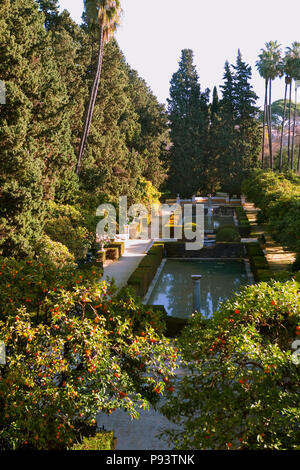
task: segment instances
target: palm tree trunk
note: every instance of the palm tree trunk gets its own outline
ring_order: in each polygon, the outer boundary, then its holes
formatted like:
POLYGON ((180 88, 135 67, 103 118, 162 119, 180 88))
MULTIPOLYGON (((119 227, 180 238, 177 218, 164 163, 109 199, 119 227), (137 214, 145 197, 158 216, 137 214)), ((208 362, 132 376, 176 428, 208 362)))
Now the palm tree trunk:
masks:
POLYGON ((285 86, 284 107, 282 121, 281 137, 280 144, 280 158, 279 167, 279 171, 282 172, 283 164, 283 142, 284 126, 286 110, 287 92, 288 84, 286 81, 285 86))
POLYGON ((267 113, 267 98, 268 82, 269 81, 265 80, 265 95, 264 108, 263 127, 262 147, 262 169, 264 169, 265 143, 265 128, 267 113))
POLYGON ((104 40, 103 33, 103 29, 100 25, 99 42, 99 47, 97 63, 97 68, 92 88, 90 93, 90 97, 88 106, 85 118, 85 122, 81 140, 78 157, 76 169, 76 174, 79 174, 79 171, 83 155, 85 150, 87 139, 89 132, 91 124, 98 90, 100 81, 102 68, 103 58, 104 40))
POLYGON ((289 94, 289 116, 288 133, 288 167, 290 164, 290 141, 291 123, 291 105, 292 87, 292 79, 290 83, 289 94))
POLYGON ((294 110, 293 129, 292 143, 291 158, 291 168, 293 171, 294 167, 294 158, 295 140, 295 136, 296 122, 297 104, 297 87, 295 83, 295 103, 294 110))
POLYGON ((270 168, 273 169, 273 162, 272 143, 272 116, 271 101, 272 85, 272 81, 270 78, 269 89, 269 107, 268 111, 269 123, 269 144, 270 162, 270 168))

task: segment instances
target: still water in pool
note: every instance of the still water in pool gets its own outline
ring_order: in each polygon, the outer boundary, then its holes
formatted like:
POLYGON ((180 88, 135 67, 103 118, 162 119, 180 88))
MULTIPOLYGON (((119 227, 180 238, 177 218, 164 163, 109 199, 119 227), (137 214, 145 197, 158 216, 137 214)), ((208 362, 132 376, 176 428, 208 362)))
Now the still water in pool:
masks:
POLYGON ((234 260, 180 260, 170 259, 166 261, 155 286, 147 303, 153 305, 163 305, 170 316, 186 318, 191 315, 193 308, 193 286, 191 275, 202 274, 201 285, 201 311, 206 317, 210 317, 217 309, 220 303, 228 298, 242 286, 248 284, 248 277, 246 273, 244 261, 234 260))

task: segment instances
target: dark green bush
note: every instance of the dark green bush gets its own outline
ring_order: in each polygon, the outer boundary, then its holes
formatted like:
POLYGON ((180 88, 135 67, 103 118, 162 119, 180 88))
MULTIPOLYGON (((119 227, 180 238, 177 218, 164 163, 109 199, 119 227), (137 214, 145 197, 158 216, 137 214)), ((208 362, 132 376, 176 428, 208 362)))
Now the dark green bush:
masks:
POLYGON ((254 256, 264 256, 264 253, 262 249, 259 244, 260 243, 254 242, 252 243, 248 243, 245 245, 246 247, 247 254, 249 257, 254 256))
POLYGON ((239 232, 237 231, 235 226, 227 225, 229 226, 224 226, 219 228, 216 235, 216 241, 219 242, 235 242, 240 241, 241 238, 239 232))
POLYGON ((246 238, 250 236, 251 232, 251 226, 246 213, 243 207, 239 206, 235 208, 235 210, 238 220, 239 232, 241 236, 241 237, 246 238))
POLYGON ((254 272, 254 277, 256 282, 267 282, 274 278, 274 274, 271 270, 267 269, 259 269, 254 272))

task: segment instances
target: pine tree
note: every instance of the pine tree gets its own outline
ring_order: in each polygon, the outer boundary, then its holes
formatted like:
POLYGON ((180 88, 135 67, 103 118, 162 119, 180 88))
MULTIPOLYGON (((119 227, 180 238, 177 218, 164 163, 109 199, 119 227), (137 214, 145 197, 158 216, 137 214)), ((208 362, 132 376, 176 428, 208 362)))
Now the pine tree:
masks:
POLYGON ((193 60, 193 52, 186 48, 182 53, 178 71, 172 76, 170 91, 170 98, 168 101, 168 107, 170 126, 171 131, 170 136, 172 145, 170 151, 170 174, 168 184, 173 194, 179 193, 184 196, 190 196, 206 185, 204 171, 206 163, 207 150, 208 118, 208 91, 202 94, 200 90, 200 86, 198 82, 198 75, 193 60))

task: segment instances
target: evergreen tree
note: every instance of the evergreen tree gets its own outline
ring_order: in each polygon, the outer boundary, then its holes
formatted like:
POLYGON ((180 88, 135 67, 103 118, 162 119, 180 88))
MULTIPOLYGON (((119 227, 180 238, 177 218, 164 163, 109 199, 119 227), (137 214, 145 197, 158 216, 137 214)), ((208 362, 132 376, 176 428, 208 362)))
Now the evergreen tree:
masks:
POLYGON ((37 0, 40 7, 40 10, 44 13, 45 17, 45 26, 47 30, 47 31, 53 28, 57 20, 57 18, 59 14, 59 4, 58 0, 37 0))
POLYGON ((70 139, 69 114, 67 108, 67 96, 65 86, 61 80, 54 60, 48 35, 43 25, 44 18, 34 0, 17 0, 10 2, 5 0, 1 6, 0 46, 1 50, 0 79, 4 81, 7 89, 7 104, 0 107, 1 165, 0 173, 1 183, 1 197, 0 208, 2 232, 1 245, 4 254, 29 253, 32 245, 41 234, 43 226, 44 201, 55 196, 56 186, 67 166, 74 162, 74 154, 70 139))
POLYGON ((220 103, 219 118, 215 125, 217 128, 215 131, 217 137, 217 141, 216 145, 218 150, 218 154, 219 158, 218 163, 219 179, 224 190, 232 194, 234 193, 234 189, 233 185, 235 180, 235 176, 234 169, 236 160, 237 160, 235 140, 236 136, 235 129, 234 85, 234 78, 229 64, 226 60, 223 79, 225 83, 221 86, 222 92, 222 99, 220 103))
POLYGON ((248 170, 257 166, 259 153, 259 146, 261 137, 258 119, 258 109, 255 105, 257 98, 250 83, 251 76, 251 68, 242 59, 241 54, 239 50, 235 66, 231 68, 228 62, 225 63, 224 83, 221 87, 223 97, 220 104, 218 140, 219 152, 219 171, 220 179, 223 189, 231 194, 240 193, 241 189, 240 185, 248 170))
POLYGON ((133 142, 128 142, 129 146, 133 146, 136 151, 141 155, 145 166, 143 172, 143 176, 157 188, 159 188, 166 178, 166 169, 167 148, 169 140, 168 117, 164 106, 158 103, 157 99, 149 88, 144 80, 139 77, 137 72, 128 67, 130 83, 130 97, 134 105, 134 109, 138 116, 138 122, 140 126, 140 132, 135 134, 135 138, 133 142))
POLYGON ((213 97, 212 102, 210 106, 210 117, 209 138, 207 162, 207 169, 206 173, 207 183, 207 189, 208 193, 214 193, 219 187, 220 176, 219 175, 219 147, 218 142, 220 127, 220 103, 218 95, 217 89, 218 88, 214 87, 213 92, 213 97))
POLYGON ((237 148, 240 164, 240 171, 248 170, 258 166, 259 150, 259 146, 261 135, 258 118, 259 114, 259 110, 256 104, 258 97, 255 93, 250 82, 252 75, 251 67, 243 61, 239 50, 236 63, 233 68, 235 72, 234 81, 234 91, 235 121, 235 128, 237 131, 237 148))
POLYGON ((170 126, 171 131, 170 135, 172 146, 170 150, 170 174, 168 184, 173 194, 179 193, 184 196, 190 196, 206 186, 204 170, 206 165, 207 149, 207 138, 209 122, 208 115, 208 91, 202 94, 200 90, 200 86, 198 82, 198 75, 193 60, 193 52, 186 48, 182 53, 178 71, 172 76, 170 91, 170 98, 168 101, 168 107, 170 126))

